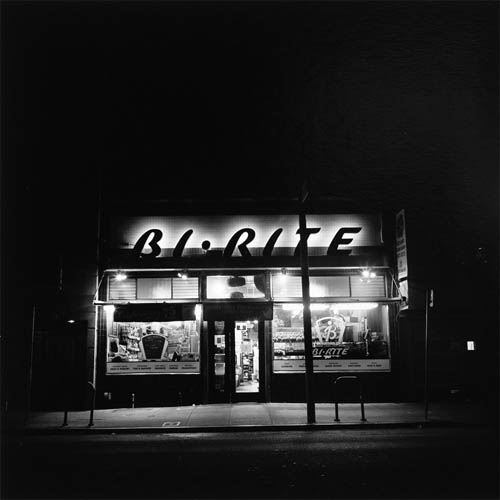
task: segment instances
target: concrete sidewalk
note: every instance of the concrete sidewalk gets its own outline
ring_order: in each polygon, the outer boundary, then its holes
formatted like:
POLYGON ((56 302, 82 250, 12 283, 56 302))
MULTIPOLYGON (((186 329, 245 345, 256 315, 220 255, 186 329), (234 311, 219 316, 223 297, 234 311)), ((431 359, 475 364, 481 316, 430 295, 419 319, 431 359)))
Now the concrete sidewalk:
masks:
POLYGON ((446 402, 429 405, 428 421, 424 420, 424 405, 416 403, 365 403, 365 413, 366 421, 361 421, 360 404, 339 404, 339 422, 335 421, 335 404, 316 403, 316 424, 307 424, 307 408, 305 403, 244 403, 199 405, 174 407, 101 409, 94 411, 93 425, 89 427, 90 411, 68 412, 67 426, 63 426, 64 412, 37 412, 31 414, 25 425, 23 416, 19 415, 7 426, 11 429, 30 433, 105 432, 211 432, 257 430, 287 430, 392 427, 435 426, 497 426, 496 415, 483 406, 468 402, 454 403, 446 402))

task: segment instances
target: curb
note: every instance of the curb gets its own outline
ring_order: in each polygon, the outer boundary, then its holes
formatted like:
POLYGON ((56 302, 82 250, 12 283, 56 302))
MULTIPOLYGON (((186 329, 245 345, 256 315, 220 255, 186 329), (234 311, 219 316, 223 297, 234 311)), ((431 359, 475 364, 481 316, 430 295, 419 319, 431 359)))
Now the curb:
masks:
POLYGON ((373 429, 428 428, 459 427, 467 427, 481 425, 440 420, 438 421, 387 422, 371 423, 373 422, 359 423, 340 422, 333 424, 294 424, 260 425, 202 426, 191 427, 187 426, 177 427, 61 427, 11 429, 12 432, 34 435, 54 435, 75 434, 152 434, 197 433, 244 432, 316 431, 335 430, 373 429))

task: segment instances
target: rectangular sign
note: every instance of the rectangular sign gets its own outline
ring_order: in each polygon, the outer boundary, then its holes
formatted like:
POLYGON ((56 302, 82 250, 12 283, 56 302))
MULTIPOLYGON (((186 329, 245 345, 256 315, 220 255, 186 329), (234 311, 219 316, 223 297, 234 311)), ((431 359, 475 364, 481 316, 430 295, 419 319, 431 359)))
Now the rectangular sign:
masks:
MULTIPOLYGON (((390 371, 390 359, 371 359, 367 360, 359 359, 338 359, 336 360, 314 360, 313 365, 315 372, 348 372, 359 371, 364 372, 383 371, 387 372, 390 371)), ((305 360, 273 360, 273 373, 289 373, 296 372, 300 373, 305 372, 305 360)))
MULTIPOLYGON (((297 215, 240 215, 236 216, 186 216, 114 217, 110 222, 109 236, 107 240, 109 249, 134 251, 137 257, 147 258, 186 257, 205 254, 209 252, 220 252, 224 257, 241 256, 247 257, 252 256, 292 255, 300 242, 299 219, 297 215)), ((379 215, 369 214, 345 214, 325 215, 307 214, 308 244, 311 249, 324 249, 324 254, 349 254, 354 248, 380 247, 382 243, 379 215)))
POLYGON ((200 370, 200 362, 150 362, 128 363, 112 363, 108 362, 106 366, 106 375, 143 374, 199 374, 200 370))
POLYGON ((398 280, 404 279, 408 277, 407 248, 406 236, 405 219, 405 214, 404 210, 402 210, 396 214, 396 246, 397 268, 397 272, 398 280))
POLYGON ((249 319, 266 320, 273 320, 273 309, 271 304, 265 303, 256 304, 232 303, 208 303, 204 305, 204 320, 245 320, 249 319))
POLYGON ((115 306, 114 321, 118 322, 167 321, 178 321, 195 320, 195 304, 129 304, 127 305, 119 305, 115 306))

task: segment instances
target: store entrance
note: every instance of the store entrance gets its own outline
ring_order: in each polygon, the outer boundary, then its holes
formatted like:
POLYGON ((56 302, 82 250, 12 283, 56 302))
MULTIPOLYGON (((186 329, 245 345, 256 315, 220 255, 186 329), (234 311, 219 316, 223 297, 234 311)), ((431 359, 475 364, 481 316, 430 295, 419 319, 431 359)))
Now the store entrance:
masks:
POLYGON ((263 396, 263 338, 263 322, 255 320, 239 320, 224 321, 209 321, 209 359, 210 401, 216 402, 263 401, 263 396))

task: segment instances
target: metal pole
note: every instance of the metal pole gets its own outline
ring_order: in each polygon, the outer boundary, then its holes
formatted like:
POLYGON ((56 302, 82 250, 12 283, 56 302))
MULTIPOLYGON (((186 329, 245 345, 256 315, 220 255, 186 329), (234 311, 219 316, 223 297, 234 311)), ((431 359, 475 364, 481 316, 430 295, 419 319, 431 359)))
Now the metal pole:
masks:
MULTIPOLYGON (((101 236, 103 189, 102 171, 100 169, 97 175, 97 210, 96 233, 96 286, 96 291, 93 299, 99 300, 99 289, 101 281, 100 276, 101 260, 101 236)), ((94 327, 93 366, 92 371, 92 381, 95 387, 97 383, 97 361, 99 320, 99 308, 96 304, 95 308, 94 327)))
POLYGON ((333 419, 337 422, 339 422, 338 404, 337 397, 337 380, 338 380, 337 378, 334 382, 333 387, 333 396, 335 407, 335 419, 333 419))
POLYGON ((306 375, 305 373, 307 412, 307 420, 309 424, 315 423, 315 406, 313 392, 313 379, 314 371, 313 366, 311 316, 310 305, 309 271, 308 260, 308 251, 306 227, 307 229, 305 211, 301 209, 299 217, 300 243, 300 256, 302 280, 303 310, 304 337, 305 353, 306 375))
POLYGON ((428 418, 428 323, 429 301, 429 291, 427 288, 426 293, 425 320, 425 341, 424 364, 424 418, 427 422, 428 418))
POLYGON ((31 394, 32 380, 33 362, 34 344, 35 326, 36 310, 36 306, 34 303, 32 311, 32 317, 31 340, 30 351, 28 372, 27 389, 26 402, 25 425, 28 421, 31 409, 31 394))
POLYGON ((361 409, 361 421, 366 421, 365 414, 364 403, 362 387, 361 381, 358 377, 359 387, 359 397, 361 409))
POLYGON ((91 382, 87 382, 90 387, 92 392, 91 397, 91 406, 89 422, 88 427, 92 427, 94 424, 93 420, 94 418, 95 398, 96 394, 96 390, 94 384, 91 382))

